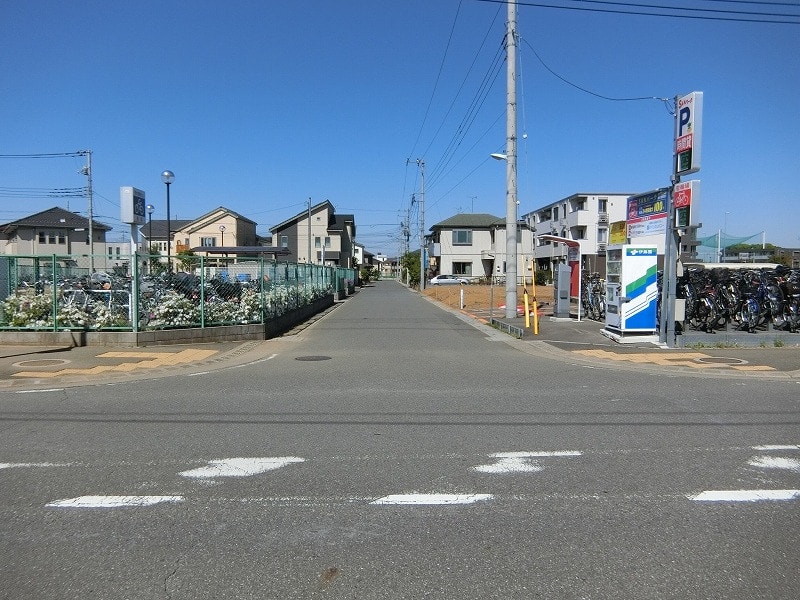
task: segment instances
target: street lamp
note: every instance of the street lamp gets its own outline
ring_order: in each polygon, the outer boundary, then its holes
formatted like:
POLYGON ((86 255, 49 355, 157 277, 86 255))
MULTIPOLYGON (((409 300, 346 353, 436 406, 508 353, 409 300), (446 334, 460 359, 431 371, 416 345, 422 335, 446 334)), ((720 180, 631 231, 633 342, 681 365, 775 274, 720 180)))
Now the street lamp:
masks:
POLYGON ((175 177, 173 171, 166 170, 162 172, 161 177, 166 186, 166 202, 167 224, 167 252, 168 272, 171 272, 171 232, 170 209, 170 186, 175 177))

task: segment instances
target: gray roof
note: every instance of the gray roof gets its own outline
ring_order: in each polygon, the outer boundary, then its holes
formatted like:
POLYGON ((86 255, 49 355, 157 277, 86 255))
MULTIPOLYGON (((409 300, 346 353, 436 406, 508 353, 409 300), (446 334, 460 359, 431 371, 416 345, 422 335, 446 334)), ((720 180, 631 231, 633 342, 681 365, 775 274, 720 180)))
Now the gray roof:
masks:
MULTIPOLYGON (((88 229, 89 219, 59 207, 54 207, 46 210, 0 226, 2 230, 17 229, 21 227, 35 228, 70 229, 88 229)), ((107 231, 113 228, 94 219, 92 221, 93 229, 107 231)))
POLYGON ((465 228, 484 228, 488 229, 492 227, 505 225, 505 219, 490 214, 480 213, 467 213, 456 215, 429 227, 433 231, 442 229, 465 228))

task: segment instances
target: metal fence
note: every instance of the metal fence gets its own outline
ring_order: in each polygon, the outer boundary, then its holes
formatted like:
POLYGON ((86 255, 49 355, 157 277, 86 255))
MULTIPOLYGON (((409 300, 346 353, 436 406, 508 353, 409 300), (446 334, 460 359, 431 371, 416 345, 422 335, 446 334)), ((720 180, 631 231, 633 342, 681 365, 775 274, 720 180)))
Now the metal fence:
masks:
POLYGON ((178 256, 168 265, 162 256, 120 256, 110 271, 94 271, 80 266, 76 256, 0 256, 0 329, 61 331, 66 330, 116 330, 127 331, 263 323, 329 295, 342 296, 355 286, 357 270, 328 266, 280 262, 263 258, 178 256))

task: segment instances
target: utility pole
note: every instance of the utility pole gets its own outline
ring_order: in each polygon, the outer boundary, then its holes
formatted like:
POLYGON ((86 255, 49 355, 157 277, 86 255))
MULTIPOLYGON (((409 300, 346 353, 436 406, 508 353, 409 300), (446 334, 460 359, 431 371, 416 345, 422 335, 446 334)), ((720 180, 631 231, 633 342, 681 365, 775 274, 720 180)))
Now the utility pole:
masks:
POLYGON ((308 250, 307 263, 310 264, 312 263, 311 254, 312 256, 312 230, 311 211, 311 207, 312 199, 310 196, 308 199, 308 250))
POLYGON ((420 212, 420 290, 424 290, 426 286, 425 249, 425 217, 424 213, 425 207, 425 164, 423 159, 418 159, 417 162, 420 168, 421 174, 420 212))
POLYGON ((517 136, 516 129, 517 117, 516 94, 516 46, 517 42, 516 21, 516 0, 509 0, 508 5, 508 16, 506 40, 507 66, 507 132, 506 151, 507 173, 506 214, 506 302, 505 318, 509 319, 517 318, 517 136))
POLYGON ((93 195, 92 172, 92 167, 91 163, 92 157, 92 152, 90 149, 77 153, 87 156, 87 165, 82 169, 81 173, 87 176, 88 222, 89 252, 89 273, 94 273, 93 231, 93 195))

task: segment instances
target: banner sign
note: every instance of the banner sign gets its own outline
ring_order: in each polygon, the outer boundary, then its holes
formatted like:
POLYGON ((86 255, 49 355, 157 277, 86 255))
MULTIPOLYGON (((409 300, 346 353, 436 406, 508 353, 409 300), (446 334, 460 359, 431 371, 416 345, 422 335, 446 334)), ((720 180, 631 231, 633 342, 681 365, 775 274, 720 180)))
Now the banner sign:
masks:
POLYGON ((629 197, 627 203, 627 216, 628 238, 634 238, 648 236, 665 232, 667 220, 667 189, 663 188, 654 191, 629 197))

